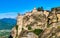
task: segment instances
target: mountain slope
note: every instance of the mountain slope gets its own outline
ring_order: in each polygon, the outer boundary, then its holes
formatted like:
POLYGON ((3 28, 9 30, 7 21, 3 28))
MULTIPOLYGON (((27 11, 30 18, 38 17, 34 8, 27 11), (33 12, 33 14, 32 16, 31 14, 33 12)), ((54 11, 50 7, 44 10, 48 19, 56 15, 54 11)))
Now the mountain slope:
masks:
POLYGON ((16 19, 8 18, 2 18, 4 19, 0 19, 0 30, 5 29, 12 29, 12 27, 14 27, 16 23, 16 19))

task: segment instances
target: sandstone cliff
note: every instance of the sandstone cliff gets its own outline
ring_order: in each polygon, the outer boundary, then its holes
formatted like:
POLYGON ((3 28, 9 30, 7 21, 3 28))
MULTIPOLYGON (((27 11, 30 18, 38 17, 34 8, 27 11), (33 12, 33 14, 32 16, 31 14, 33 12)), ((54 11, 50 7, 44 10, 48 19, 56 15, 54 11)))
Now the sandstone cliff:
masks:
MULTIPOLYGON (((60 17, 59 16, 60 14, 57 10, 59 9, 55 8, 51 10, 53 11, 49 11, 41 10, 39 9, 38 11, 35 7, 32 11, 33 12, 24 13, 26 14, 22 15, 18 14, 17 19, 17 24, 12 30, 13 33, 10 34, 14 37, 12 38, 60 38, 60 17), (38 32, 38 30, 39 30, 39 31, 38 32)), ((60 11, 60 10, 59 10, 59 11, 60 11)))

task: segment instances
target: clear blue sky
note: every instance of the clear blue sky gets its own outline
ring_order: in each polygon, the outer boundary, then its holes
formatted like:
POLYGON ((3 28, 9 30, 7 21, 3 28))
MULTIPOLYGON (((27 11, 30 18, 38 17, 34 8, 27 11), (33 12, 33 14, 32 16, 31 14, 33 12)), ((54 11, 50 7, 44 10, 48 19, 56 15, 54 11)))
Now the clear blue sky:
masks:
POLYGON ((28 10, 29 11, 33 9, 34 7, 38 8, 36 7, 44 6, 42 7, 46 10, 50 10, 52 7, 56 7, 60 6, 60 0, 0 0, 0 18, 4 18, 7 17, 12 18, 10 17, 15 18, 18 12, 20 12, 22 14, 26 12, 28 10))

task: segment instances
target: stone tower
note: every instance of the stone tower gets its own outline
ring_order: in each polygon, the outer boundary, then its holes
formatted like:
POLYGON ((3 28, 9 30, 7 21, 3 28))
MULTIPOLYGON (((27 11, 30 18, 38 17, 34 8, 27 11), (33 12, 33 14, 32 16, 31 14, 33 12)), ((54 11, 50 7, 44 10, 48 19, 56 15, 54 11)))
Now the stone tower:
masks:
POLYGON ((18 13, 17 19, 18 31, 18 35, 21 33, 23 25, 23 16, 18 13))
POLYGON ((37 8, 36 10, 35 6, 32 12, 35 13, 37 12, 37 8))

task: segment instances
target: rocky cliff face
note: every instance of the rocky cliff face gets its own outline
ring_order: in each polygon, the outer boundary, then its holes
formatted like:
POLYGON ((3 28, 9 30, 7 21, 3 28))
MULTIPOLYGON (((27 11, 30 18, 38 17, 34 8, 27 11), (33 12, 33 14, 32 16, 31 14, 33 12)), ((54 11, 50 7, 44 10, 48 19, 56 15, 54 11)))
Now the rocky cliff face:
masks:
MULTIPOLYGON (((31 13, 31 15, 26 15, 23 17, 23 21, 25 22, 23 22, 25 27, 28 28, 28 26, 31 26, 33 30, 34 29, 39 29, 37 28, 41 29, 45 28, 45 27, 47 23, 47 19, 45 15, 44 14, 40 14, 36 13, 35 15, 35 13, 31 13)), ((42 11, 42 13, 43 13, 43 12, 42 11)))
POLYGON ((60 20, 59 22, 60 18, 59 20, 60 16, 59 18, 57 11, 56 13, 56 9, 54 9, 54 10, 50 12, 49 11, 45 11, 39 10, 41 11, 36 10, 36 8, 34 8, 32 12, 29 12, 23 15, 18 15, 17 21, 18 19, 17 24, 18 27, 15 26, 12 30, 12 32, 15 32, 11 34, 13 37, 14 38, 60 38, 60 30, 59 32, 60 28, 60 20), (37 30, 36 31, 36 29, 37 29, 37 30))

